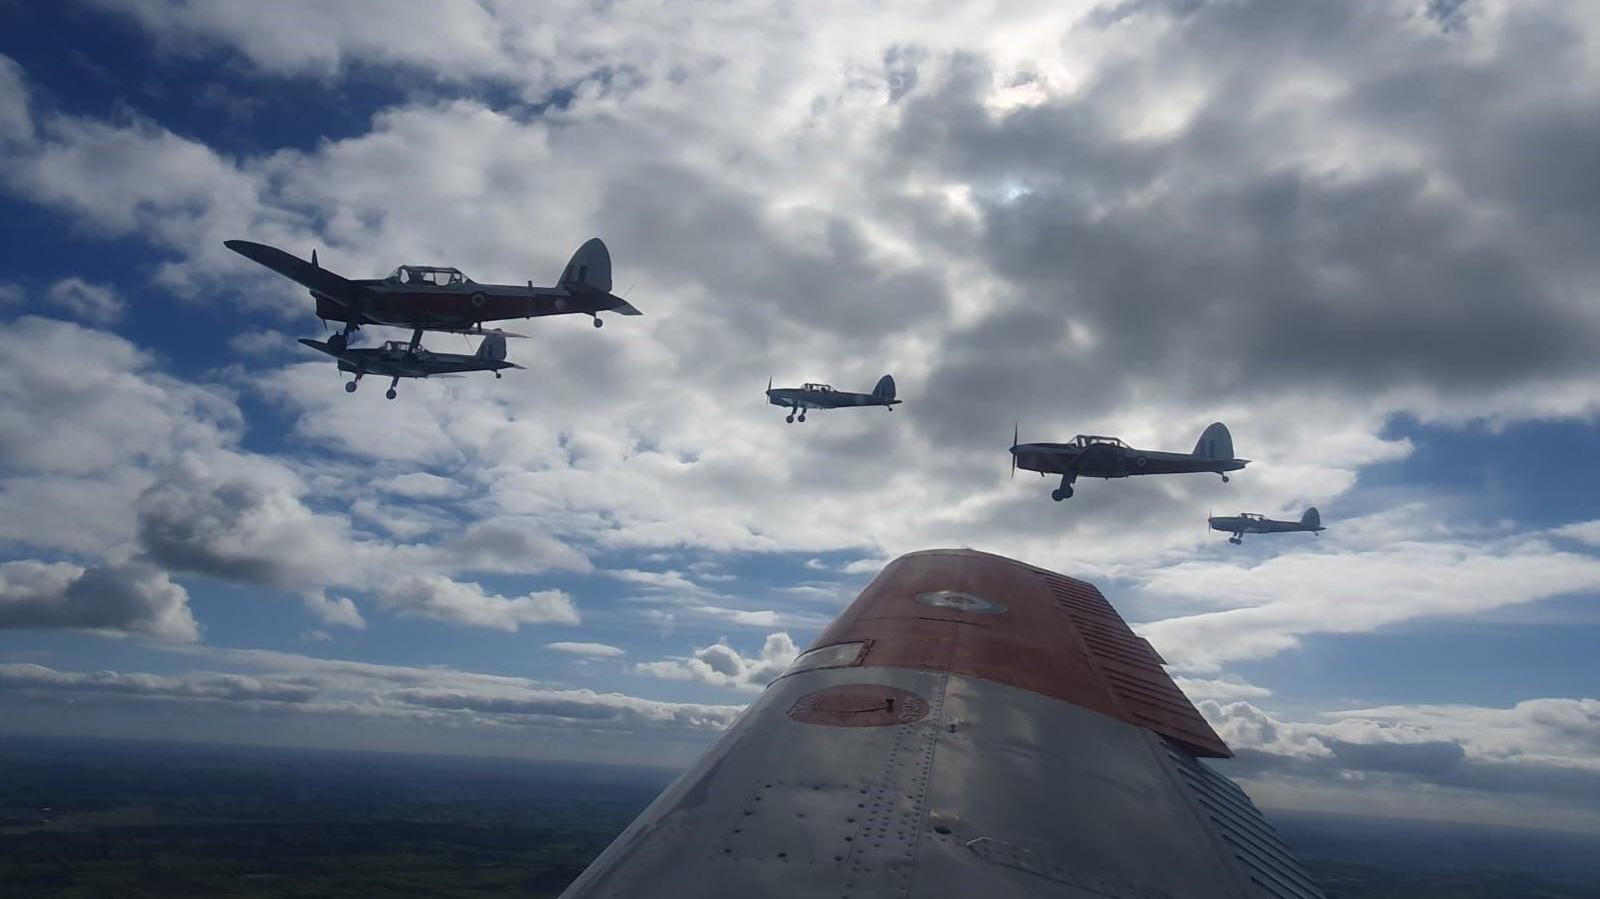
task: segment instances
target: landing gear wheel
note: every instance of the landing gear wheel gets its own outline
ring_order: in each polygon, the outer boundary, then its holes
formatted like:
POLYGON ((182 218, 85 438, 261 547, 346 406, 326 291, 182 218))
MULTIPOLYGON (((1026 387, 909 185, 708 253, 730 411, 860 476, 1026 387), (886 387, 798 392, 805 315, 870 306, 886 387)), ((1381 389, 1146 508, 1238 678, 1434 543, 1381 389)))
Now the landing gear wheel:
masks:
POLYGON ((396 389, 391 388, 387 390, 385 395, 387 399, 392 400, 396 398, 397 394, 396 389))
POLYGON ((597 315, 593 321, 593 327, 598 328, 596 329, 603 327, 603 322, 597 315))
POLYGON ((358 385, 356 381, 345 382, 344 388, 347 393, 354 393, 357 389, 358 385))
POLYGON ((785 418, 787 423, 794 423, 795 417, 792 413, 785 418))
POLYGON ((1052 491, 1051 498, 1056 501, 1059 502, 1071 497, 1074 492, 1072 487, 1063 487, 1052 491))
POLYGON ((1221 474, 1221 479, 1223 483, 1229 483, 1230 479, 1227 474, 1221 474))
POLYGON ((500 379, 502 378, 502 374, 500 372, 496 371, 494 375, 496 379, 500 379))
POLYGON ((798 416, 798 421, 802 423, 806 422, 806 417, 803 413, 798 416))

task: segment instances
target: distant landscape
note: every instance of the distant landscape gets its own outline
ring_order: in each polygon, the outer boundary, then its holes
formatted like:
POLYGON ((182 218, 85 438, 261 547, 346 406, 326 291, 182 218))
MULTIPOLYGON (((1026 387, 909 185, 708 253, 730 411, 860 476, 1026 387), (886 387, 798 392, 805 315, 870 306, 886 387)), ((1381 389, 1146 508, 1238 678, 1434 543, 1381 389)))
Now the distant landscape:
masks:
MULTIPOLYGON (((0 744, 0 895, 24 897, 556 896, 669 781, 673 772, 546 762, 13 737, 0 744)), ((1600 896, 1600 840, 1544 833, 1277 812, 1272 817, 1333 899, 1541 897, 1550 899, 1600 896)))

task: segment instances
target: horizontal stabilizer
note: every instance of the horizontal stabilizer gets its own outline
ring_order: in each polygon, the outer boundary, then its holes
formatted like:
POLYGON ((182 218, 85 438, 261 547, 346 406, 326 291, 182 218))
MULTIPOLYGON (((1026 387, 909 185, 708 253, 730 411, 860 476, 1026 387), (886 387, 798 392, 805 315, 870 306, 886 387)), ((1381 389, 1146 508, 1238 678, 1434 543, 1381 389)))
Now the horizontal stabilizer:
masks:
POLYGON ((610 298, 617 304, 609 310, 621 315, 630 316, 638 316, 643 314, 642 312, 620 297, 614 295, 610 298))
POLYGON ((338 302, 348 305, 352 300, 354 293, 351 283, 341 276, 271 246, 242 240, 223 241, 225 247, 300 284, 308 289, 338 302))

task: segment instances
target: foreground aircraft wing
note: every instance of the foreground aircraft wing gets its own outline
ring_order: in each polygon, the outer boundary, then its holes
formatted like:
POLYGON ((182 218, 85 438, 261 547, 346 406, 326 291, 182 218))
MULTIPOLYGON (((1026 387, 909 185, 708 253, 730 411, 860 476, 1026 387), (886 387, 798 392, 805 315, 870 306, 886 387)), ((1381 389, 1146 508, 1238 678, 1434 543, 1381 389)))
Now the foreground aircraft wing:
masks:
POLYGON ((244 240, 226 240, 223 246, 300 284, 310 290, 347 305, 351 302, 356 288, 347 279, 277 248, 244 240))
POLYGON ((1131 631, 1093 585, 970 549, 913 553, 890 564, 806 652, 745 711, 711 749, 638 817, 562 895, 569 898, 776 896, 1020 899, 1024 897, 1174 899, 1319 899, 1322 895, 1243 792, 1200 760, 1231 753, 1175 685, 1154 650, 1131 631))

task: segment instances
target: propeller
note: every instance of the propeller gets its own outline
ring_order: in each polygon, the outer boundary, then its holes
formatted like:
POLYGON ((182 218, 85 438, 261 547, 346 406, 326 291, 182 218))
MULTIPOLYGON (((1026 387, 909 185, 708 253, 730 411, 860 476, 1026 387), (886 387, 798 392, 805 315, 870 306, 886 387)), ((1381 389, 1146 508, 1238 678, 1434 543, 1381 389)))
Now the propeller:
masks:
POLYGON ((1014 432, 1011 456, 1011 467, 1010 476, 1014 479, 1017 466, 1017 457, 1015 449, 1019 441, 1019 423, 1014 423, 1014 432))

